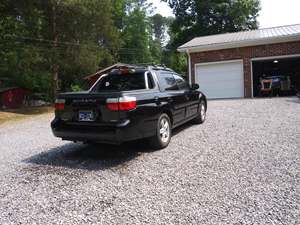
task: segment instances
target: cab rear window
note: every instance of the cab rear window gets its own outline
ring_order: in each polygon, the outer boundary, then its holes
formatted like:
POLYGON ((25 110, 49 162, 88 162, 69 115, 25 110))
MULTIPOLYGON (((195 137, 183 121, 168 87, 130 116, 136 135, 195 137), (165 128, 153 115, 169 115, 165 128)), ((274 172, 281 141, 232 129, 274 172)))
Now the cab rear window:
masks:
POLYGON ((131 73, 129 74, 112 74, 105 76, 101 79, 100 79, 98 83, 93 90, 93 91, 98 92, 108 92, 129 91, 146 89, 146 85, 144 73, 131 73))

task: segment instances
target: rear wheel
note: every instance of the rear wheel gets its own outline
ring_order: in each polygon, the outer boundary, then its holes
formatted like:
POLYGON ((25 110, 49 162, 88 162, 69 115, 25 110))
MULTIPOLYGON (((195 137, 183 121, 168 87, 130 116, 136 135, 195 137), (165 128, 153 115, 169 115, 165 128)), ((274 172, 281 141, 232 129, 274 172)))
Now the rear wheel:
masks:
POLYGON ((169 145, 172 133, 172 129, 170 119, 168 115, 166 114, 162 114, 159 118, 157 125, 156 135, 150 138, 150 143, 153 147, 157 149, 161 149, 166 147, 169 145))
POLYGON ((204 123, 206 119, 206 106, 204 102, 205 101, 201 101, 199 105, 199 112, 198 116, 194 119, 195 123, 200 124, 204 123))

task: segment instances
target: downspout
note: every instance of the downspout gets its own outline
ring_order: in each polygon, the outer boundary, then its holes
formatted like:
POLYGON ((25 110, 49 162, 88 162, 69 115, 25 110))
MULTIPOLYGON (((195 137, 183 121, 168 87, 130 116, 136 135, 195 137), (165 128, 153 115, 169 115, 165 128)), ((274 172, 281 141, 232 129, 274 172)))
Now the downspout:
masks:
POLYGON ((188 57, 188 73, 189 77, 188 75, 189 79, 189 83, 191 86, 192 82, 191 75, 192 77, 191 70, 191 56, 188 49, 187 51, 186 49, 186 53, 188 57))

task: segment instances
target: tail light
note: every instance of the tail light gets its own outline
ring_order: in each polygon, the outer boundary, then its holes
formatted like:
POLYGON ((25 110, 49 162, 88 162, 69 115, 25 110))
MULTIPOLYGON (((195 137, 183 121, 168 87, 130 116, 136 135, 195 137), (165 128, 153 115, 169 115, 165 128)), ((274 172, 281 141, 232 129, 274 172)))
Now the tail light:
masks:
POLYGON ((55 104, 55 110, 64 110, 65 104, 65 99, 56 99, 55 104))
POLYGON ((113 111, 128 111, 132 110, 136 108, 136 97, 132 97, 124 96, 125 97, 117 98, 111 98, 107 99, 106 104, 107 108, 113 111))

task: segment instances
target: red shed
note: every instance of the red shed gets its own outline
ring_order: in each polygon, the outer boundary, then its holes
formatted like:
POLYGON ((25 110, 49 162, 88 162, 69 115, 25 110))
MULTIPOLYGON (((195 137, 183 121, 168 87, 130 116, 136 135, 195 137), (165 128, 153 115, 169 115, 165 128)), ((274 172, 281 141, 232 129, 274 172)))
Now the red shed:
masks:
POLYGON ((31 91, 29 89, 14 87, 10 87, 8 88, 4 88, 0 89, 0 108, 17 108, 23 105, 25 98, 31 94, 31 91))

